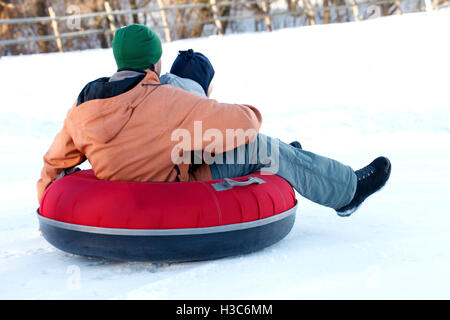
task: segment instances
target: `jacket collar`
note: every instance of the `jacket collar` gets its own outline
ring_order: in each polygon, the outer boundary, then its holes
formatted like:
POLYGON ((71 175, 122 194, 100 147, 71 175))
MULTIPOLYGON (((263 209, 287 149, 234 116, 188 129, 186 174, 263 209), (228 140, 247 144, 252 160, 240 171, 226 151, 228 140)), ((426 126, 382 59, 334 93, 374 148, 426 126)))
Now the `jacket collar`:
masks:
POLYGON ((115 73, 109 78, 109 82, 119 81, 128 78, 132 78, 144 75, 147 73, 144 71, 140 71, 129 69, 122 69, 120 70, 119 70, 115 73))
POLYGON ((136 72, 136 76, 129 76, 117 75, 117 79, 114 81, 110 81, 110 78, 100 78, 87 84, 80 93, 77 99, 77 106, 85 102, 98 99, 104 99, 114 97, 130 91, 141 83, 143 85, 159 85, 160 83, 157 74, 149 68, 146 73, 136 72))
POLYGON ((149 69, 147 69, 146 72, 146 74, 142 82, 144 84, 148 84, 155 85, 160 84, 160 81, 158 75, 153 71, 149 69))
POLYGON ((187 78, 183 78, 171 73, 166 73, 160 77, 160 80, 161 84, 169 84, 173 86, 173 87, 180 88, 202 97, 207 98, 207 97, 201 85, 195 81, 187 78))

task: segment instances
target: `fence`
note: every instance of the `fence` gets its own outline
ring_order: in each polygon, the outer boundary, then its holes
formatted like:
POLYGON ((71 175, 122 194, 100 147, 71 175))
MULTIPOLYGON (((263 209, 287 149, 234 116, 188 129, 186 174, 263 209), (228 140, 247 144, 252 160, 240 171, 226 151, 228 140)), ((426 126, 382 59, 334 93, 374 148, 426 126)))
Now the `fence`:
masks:
MULTIPOLYGON (((343 4, 337 5, 333 4, 329 5, 328 0, 324 0, 321 6, 312 4, 310 0, 295 1, 297 5, 294 11, 288 8, 284 10, 271 10, 271 6, 277 1, 272 0, 222 1, 210 0, 200 3, 165 5, 163 0, 156 0, 157 7, 147 7, 136 9, 112 10, 108 1, 104 1, 104 11, 85 13, 77 12, 76 7, 72 8, 76 13, 64 16, 56 16, 55 11, 50 5, 47 9, 49 15, 45 17, 39 17, 0 19, 0 27, 3 25, 50 24, 54 34, 23 37, 17 37, 13 39, 0 39, 0 49, 3 47, 34 42, 43 42, 56 41, 57 51, 65 51, 61 39, 70 39, 102 34, 107 35, 113 34, 118 27, 114 21, 114 17, 130 15, 159 13, 161 23, 150 26, 153 30, 159 30, 164 33, 166 42, 172 41, 171 31, 177 28, 199 25, 211 25, 216 27, 217 34, 224 34, 223 23, 249 19, 256 21, 263 21, 268 31, 272 31, 272 21, 277 17, 287 16, 298 17, 304 17, 305 21, 310 25, 318 24, 317 17, 319 13, 322 23, 330 23, 330 12, 337 12, 342 9, 349 10, 353 16, 353 21, 359 21, 364 18, 374 17, 384 15, 381 11, 381 5, 392 5, 396 14, 403 14, 401 3, 407 0, 373 0, 362 2, 356 2, 356 0, 342 0, 343 4), (200 10, 205 9, 212 11, 211 18, 194 20, 185 22, 169 23, 168 13, 172 11, 194 9, 200 10), (67 23, 73 29, 81 29, 81 21, 89 18, 103 19, 105 27, 61 33, 59 27, 61 23, 67 23), (253 5, 258 6, 260 13, 219 16, 219 10, 224 7, 248 6, 253 5), (365 11, 361 15, 361 9, 365 11)), ((441 5, 448 6, 448 0, 440 4, 439 0, 423 0, 426 10, 439 9, 441 5)))

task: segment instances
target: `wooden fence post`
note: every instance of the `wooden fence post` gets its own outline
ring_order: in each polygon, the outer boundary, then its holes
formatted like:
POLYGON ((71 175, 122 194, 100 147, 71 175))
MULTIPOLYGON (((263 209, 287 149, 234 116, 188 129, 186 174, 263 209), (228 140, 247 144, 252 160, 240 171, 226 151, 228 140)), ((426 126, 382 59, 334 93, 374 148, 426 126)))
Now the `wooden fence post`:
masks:
POLYGON ((401 5, 400 0, 395 0, 397 14, 400 15, 402 15, 401 5))
POLYGON ((323 0, 324 18, 324 24, 329 24, 330 22, 330 12, 328 8, 328 0, 323 0))
POLYGON ((218 35, 222 35, 223 34, 222 29, 223 28, 222 23, 221 21, 217 19, 219 15, 219 13, 218 9, 216 5, 216 0, 210 0, 210 3, 212 7, 214 21, 216 26, 218 30, 217 33, 218 35))
POLYGON ((115 30, 117 29, 114 24, 114 19, 113 15, 109 14, 112 12, 112 9, 108 1, 105 1, 104 4, 105 9, 108 14, 107 13, 107 18, 109 25, 109 29, 114 33, 115 30))
POLYGON ((264 18, 264 20, 267 26, 268 31, 271 32, 272 30, 271 19, 269 15, 269 8, 266 1, 265 0, 261 2, 263 12, 267 15, 264 18))
POLYGON ((164 5, 163 0, 157 0, 160 11, 160 13, 161 17, 165 32, 165 37, 167 42, 171 42, 172 41, 170 31, 170 29, 168 25, 168 21, 166 13, 164 9, 164 5))
POLYGON ((304 10, 309 20, 311 25, 315 25, 316 24, 315 19, 315 13, 309 0, 303 0, 303 2, 304 10))
POLYGON ((56 16, 56 15, 51 5, 48 8, 49 16, 53 19, 51 20, 51 24, 53 31, 53 32, 56 38, 56 42, 57 46, 59 52, 63 52, 62 42, 60 38, 59 39, 60 34, 58 28, 57 21, 55 20, 56 16))
POLYGON ((353 13, 355 21, 360 21, 359 14, 359 9, 357 4, 355 0, 351 0, 353 13))

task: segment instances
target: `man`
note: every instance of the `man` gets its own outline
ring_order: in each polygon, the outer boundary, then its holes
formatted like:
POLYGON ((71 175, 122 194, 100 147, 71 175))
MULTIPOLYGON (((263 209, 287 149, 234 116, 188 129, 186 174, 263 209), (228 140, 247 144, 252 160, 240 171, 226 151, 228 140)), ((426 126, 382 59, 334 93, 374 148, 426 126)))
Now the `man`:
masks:
POLYGON ((341 215, 350 215, 371 194, 380 189, 390 177, 390 161, 383 157, 377 158, 368 166, 355 172, 351 168, 331 159, 299 149, 258 133, 262 119, 260 112, 253 106, 220 103, 159 82, 162 50, 160 40, 154 32, 142 25, 131 25, 117 30, 113 42, 113 51, 118 70, 111 78, 101 78, 87 84, 80 93, 74 106, 69 110, 62 129, 58 134, 44 157, 44 165, 38 185, 38 198, 40 202, 46 188, 62 173, 88 159, 97 178, 106 180, 146 181, 163 181, 167 182, 216 179, 240 176, 256 171, 263 170, 277 174, 284 178, 303 196, 317 203, 333 208, 341 215), (177 161, 185 154, 195 150, 207 153, 218 159, 217 155, 225 155, 225 161, 210 162, 206 160, 200 166, 191 166, 188 161, 177 161), (218 137, 227 137, 231 131, 234 135, 224 143, 218 137), (208 132, 213 134, 205 139, 208 132))

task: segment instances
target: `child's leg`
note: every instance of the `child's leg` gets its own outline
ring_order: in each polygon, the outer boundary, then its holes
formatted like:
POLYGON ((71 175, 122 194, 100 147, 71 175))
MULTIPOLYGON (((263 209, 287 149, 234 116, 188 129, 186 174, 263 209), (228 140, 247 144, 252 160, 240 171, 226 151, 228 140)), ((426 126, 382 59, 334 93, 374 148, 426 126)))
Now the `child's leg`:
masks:
POLYGON ((255 141, 225 153, 223 157, 223 163, 215 163, 210 166, 213 179, 232 178, 246 175, 256 171, 266 172, 276 174, 288 181, 296 191, 306 198, 316 203, 336 209, 346 205, 351 201, 355 193, 357 182, 356 176, 352 168, 334 160, 306 151, 296 148, 281 141, 259 134, 255 141))

